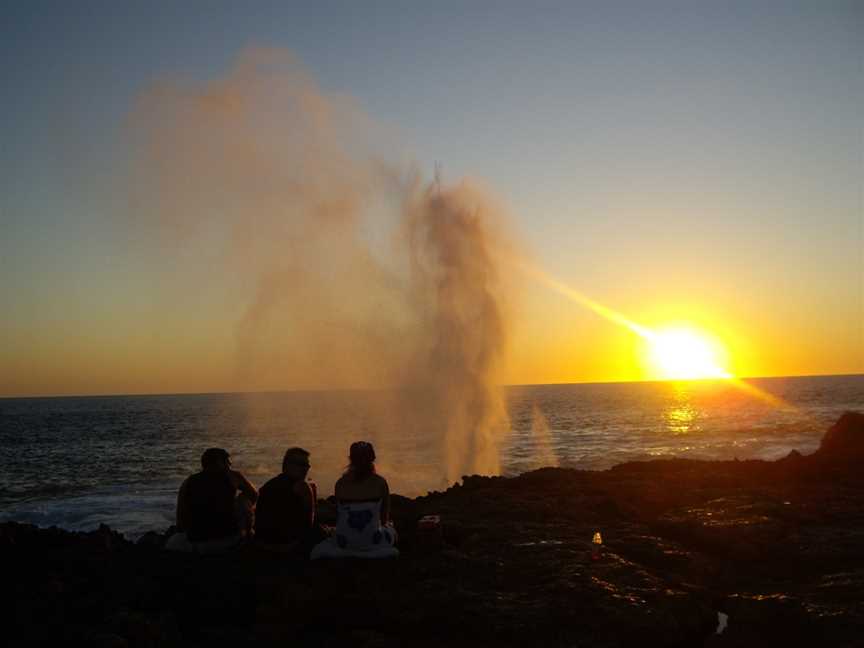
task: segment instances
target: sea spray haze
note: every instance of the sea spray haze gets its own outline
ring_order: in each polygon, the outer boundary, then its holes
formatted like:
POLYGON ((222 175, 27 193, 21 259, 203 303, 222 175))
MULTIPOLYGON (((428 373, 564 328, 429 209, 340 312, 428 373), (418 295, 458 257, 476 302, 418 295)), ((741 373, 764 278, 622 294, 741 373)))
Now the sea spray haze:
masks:
POLYGON ((552 436, 547 418, 542 411, 537 402, 533 402, 531 410, 531 420, 530 431, 535 449, 535 455, 534 460, 541 466, 547 466, 558 467, 560 462, 554 446, 554 441, 552 436))
MULTIPOLYGON (((509 428, 498 375, 506 349, 510 287, 496 263, 510 247, 501 208, 484 191, 464 181, 454 186, 425 183, 416 167, 401 160, 387 133, 348 98, 324 92, 289 54, 269 49, 244 52, 225 76, 205 83, 166 81, 156 83, 142 94, 131 120, 133 159, 130 191, 136 223, 158 229, 164 249, 176 251, 181 264, 204 258, 212 265, 212 282, 223 282, 236 338, 236 390, 361 387, 378 389, 376 417, 391 430, 394 424, 426 442, 443 484, 469 472, 496 473, 499 469, 498 439, 509 428)), ((386 468, 397 469, 383 446, 379 453, 386 468)), ((283 430, 286 445, 298 430, 283 430)))
POLYGON ((443 192, 433 188, 411 198, 405 210, 407 220, 414 302, 420 333, 419 357, 408 365, 410 373, 400 384, 412 387, 415 398, 400 400, 411 407, 402 416, 406 422, 421 412, 418 422, 425 435, 439 440, 449 482, 468 472, 498 473, 499 467, 498 439, 507 424, 507 413, 498 384, 499 366, 506 345, 506 325, 495 260, 501 258, 489 229, 489 219, 494 212, 483 195, 466 186, 443 192))

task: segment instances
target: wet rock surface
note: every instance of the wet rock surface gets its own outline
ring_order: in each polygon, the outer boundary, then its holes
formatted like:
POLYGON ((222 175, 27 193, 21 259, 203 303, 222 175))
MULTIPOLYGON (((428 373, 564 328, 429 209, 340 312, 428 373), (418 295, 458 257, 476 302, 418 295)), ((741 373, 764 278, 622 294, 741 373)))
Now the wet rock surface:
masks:
MULTIPOLYGON (((4 627, 7 646, 38 646, 72 642, 95 646, 277 645, 324 646, 663 646, 864 645, 864 472, 853 458, 864 443, 864 416, 847 414, 832 427, 819 451, 807 457, 794 452, 780 461, 708 462, 673 460, 624 464, 602 473, 546 468, 509 479, 472 476, 444 492, 413 499, 393 497, 393 513, 401 538, 402 554, 398 560, 305 562, 249 544, 226 556, 194 556, 164 552, 165 534, 149 533, 134 544, 106 527, 84 535, 11 523, 0 525, 0 558, 9 596, 4 627), (442 516, 442 534, 435 542, 417 535, 417 519, 430 513, 442 516), (599 529, 605 542, 597 559, 592 555, 591 536, 599 529), (717 635, 718 610, 728 615, 728 627, 717 635)), ((323 521, 334 515, 333 502, 320 502, 323 521)))

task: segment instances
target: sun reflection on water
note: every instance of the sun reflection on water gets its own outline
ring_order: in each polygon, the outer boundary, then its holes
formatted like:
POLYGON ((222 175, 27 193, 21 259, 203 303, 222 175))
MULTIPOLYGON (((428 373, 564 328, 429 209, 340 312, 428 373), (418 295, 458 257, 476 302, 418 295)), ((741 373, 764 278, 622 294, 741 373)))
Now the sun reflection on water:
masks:
POLYGON ((693 406, 690 391, 684 382, 673 384, 672 402, 664 412, 665 423, 668 431, 675 435, 687 434, 698 430, 698 410, 693 406))

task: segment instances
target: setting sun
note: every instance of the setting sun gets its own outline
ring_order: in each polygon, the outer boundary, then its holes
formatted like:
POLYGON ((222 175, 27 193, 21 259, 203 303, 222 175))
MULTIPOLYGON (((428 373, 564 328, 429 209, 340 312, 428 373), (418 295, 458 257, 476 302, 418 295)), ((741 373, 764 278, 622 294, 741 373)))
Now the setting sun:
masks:
POLYGON ((664 330, 654 333, 649 339, 650 364, 661 380, 683 380, 713 378, 718 379, 732 378, 732 374, 724 368, 722 347, 706 335, 696 331, 684 328, 677 328, 664 330))

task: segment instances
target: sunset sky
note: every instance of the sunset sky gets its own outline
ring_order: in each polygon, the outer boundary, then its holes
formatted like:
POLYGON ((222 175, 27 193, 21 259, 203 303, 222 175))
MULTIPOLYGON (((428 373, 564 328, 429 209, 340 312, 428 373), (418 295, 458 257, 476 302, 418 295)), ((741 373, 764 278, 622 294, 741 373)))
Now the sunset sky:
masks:
MULTIPOLYGON (((26 2, 5 3, 0 14, 0 305, 0 396, 221 391, 315 387, 295 378, 246 385, 237 375, 237 326, 249 299, 242 282, 209 253, 206 241, 178 250, 146 232, 131 214, 124 194, 131 118, 142 95, 161 78, 200 82, 224 77, 244 50, 266 47, 291 52, 326 92, 348 96, 387 133, 389 145, 431 177, 435 161, 442 163, 444 183, 475 177, 507 207, 512 237, 546 275, 646 328, 685 324, 721 340, 735 376, 864 373, 862 186, 864 176, 864 3, 860 2, 361 2, 197 2, 26 2)), ((526 278, 514 309, 504 383, 583 382, 656 379, 639 336, 544 284, 526 278)))

